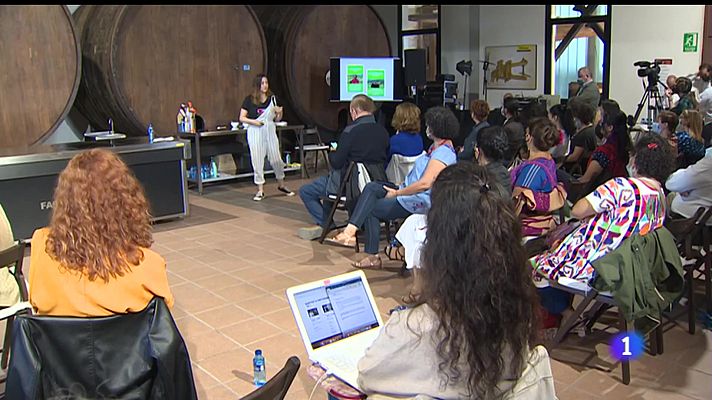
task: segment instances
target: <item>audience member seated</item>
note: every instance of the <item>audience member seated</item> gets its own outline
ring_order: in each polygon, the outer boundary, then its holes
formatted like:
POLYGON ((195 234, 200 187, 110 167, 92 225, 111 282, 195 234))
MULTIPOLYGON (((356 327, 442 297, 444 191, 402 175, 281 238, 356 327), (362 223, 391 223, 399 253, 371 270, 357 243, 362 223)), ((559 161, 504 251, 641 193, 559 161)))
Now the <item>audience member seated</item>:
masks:
POLYGON ((169 288, 165 260, 150 248, 153 242, 148 204, 141 186, 127 166, 113 152, 102 149, 92 149, 73 157, 59 176, 53 200, 53 211, 49 226, 36 230, 32 236, 29 279, 29 299, 37 314, 55 316, 97 317, 142 311, 155 296, 162 297, 170 308, 175 301, 169 288))
POLYGON ((421 128, 420 110, 415 104, 406 102, 398 105, 393 116, 391 125, 396 130, 396 134, 390 137, 390 144, 386 166, 390 161, 394 153, 408 157, 417 156, 423 152, 424 148, 422 137, 420 132, 421 128))
POLYGON ((649 135, 640 139, 635 146, 632 161, 632 178, 619 177, 608 181, 577 202, 572 209, 572 217, 580 221, 579 225, 548 250, 530 259, 531 265, 535 271, 534 282, 540 289, 542 304, 550 314, 559 315, 570 307, 570 297, 567 293, 551 287, 539 275, 555 280, 562 277, 588 282, 594 273, 592 262, 615 250, 625 239, 635 234, 644 235, 663 226, 665 214, 665 201, 662 186, 672 171, 674 164, 674 151, 666 140, 657 135, 649 135))
POLYGON ((576 96, 569 100, 569 104, 577 103, 582 104, 586 104, 591 108, 595 109, 599 105, 600 99, 600 93, 597 85, 593 79, 591 71, 586 67, 582 67, 578 69, 578 78, 577 82, 580 86, 576 96))
POLYGON ((677 153, 677 137, 675 134, 679 121, 678 116, 674 112, 668 111, 662 111, 658 116, 656 123, 653 124, 652 129, 653 133, 655 133, 666 139, 677 153))
POLYGON ((678 153, 677 164, 679 168, 685 168, 695 163, 699 160, 704 157, 705 151, 704 141, 702 137, 702 132, 703 126, 701 114, 696 110, 689 109, 682 112, 680 116, 680 126, 681 130, 675 134, 677 141, 677 147, 678 153))
POLYGON ((364 95, 355 95, 348 108, 353 122, 344 129, 340 136, 336 150, 328 156, 333 170, 328 176, 322 176, 309 183, 302 186, 299 190, 299 195, 307 210, 312 218, 314 225, 298 229, 298 237, 307 240, 313 240, 321 236, 324 219, 329 213, 331 203, 327 202, 322 203, 321 197, 327 197, 327 188, 335 193, 346 170, 351 162, 361 163, 371 167, 369 171, 372 179, 386 180, 384 164, 385 166, 389 148, 389 135, 386 129, 375 121, 373 114, 376 108, 372 99, 364 95), (380 164, 380 172, 376 166, 380 164))
POLYGON ((487 120, 490 126, 503 126, 505 121, 504 106, 504 102, 509 99, 513 97, 512 93, 505 93, 502 98, 502 106, 499 107, 490 111, 487 120))
POLYGON ((566 195, 563 185, 558 183, 555 163, 549 151, 553 147, 559 143, 559 132, 555 125, 547 118, 536 118, 531 121, 525 132, 526 143, 529 151, 529 158, 511 171, 511 184, 513 188, 512 193, 522 225, 522 232, 524 236, 539 236, 547 232, 556 225, 552 213, 562 207, 565 203, 566 195))
POLYGON ((676 106, 671 109, 676 115, 680 116, 683 111, 693 109, 691 110, 696 110, 698 106, 698 101, 697 101, 695 93, 691 91, 692 89, 692 83, 690 79, 686 77, 680 77, 676 79, 675 87, 675 91, 679 94, 680 98, 676 106))
POLYGON ((594 188, 615 177, 627 177, 628 175, 626 168, 629 160, 629 153, 632 147, 627 124, 627 117, 622 111, 615 114, 606 114, 601 123, 604 143, 596 148, 592 154, 585 172, 583 176, 579 178, 579 182, 591 184, 588 186, 594 188))
POLYGON ((525 128, 518 118, 518 111, 520 106, 519 101, 513 98, 510 98, 505 101, 504 105, 505 121, 503 125, 509 141, 509 147, 508 152, 505 156, 505 162, 508 167, 511 166, 524 158, 521 152, 526 151, 526 145, 524 135, 525 128))
MULTIPOLYGON (((707 148, 703 158, 687 168, 675 171, 668 179, 665 185, 668 190, 672 192, 668 196, 668 200, 671 200, 671 214, 676 214, 685 218, 689 218, 693 216, 699 207, 708 207, 712 206, 712 160, 712 148, 707 148)), ((708 224, 712 225, 712 221, 708 221, 708 224)))
POLYGON ((459 151, 458 156, 458 160, 467 160, 471 161, 474 160, 474 149, 478 140, 478 135, 481 130, 490 126, 489 122, 486 119, 489 113, 489 107, 486 101, 480 100, 473 100, 470 104, 470 115, 475 124, 471 131, 465 139, 463 146, 459 151))
POLYGON ((494 126, 483 129, 480 133, 475 151, 477 163, 486 168, 496 182, 503 186, 504 190, 511 196, 511 180, 509 172, 503 163, 504 157, 508 150, 509 142, 503 127, 494 126))
MULTIPOLYGON (((0 266, 0 307, 8 307, 17 303, 21 300, 19 287, 17 282, 7 266, 0 266)), ((16 243, 11 227, 10 223, 1 204, 0 205, 0 251, 4 251, 11 247, 16 243)))
POLYGON ((569 108, 565 105, 558 104, 551 107, 549 111, 548 117, 556 126, 560 134, 560 144, 550 150, 555 160, 562 159, 569 154, 570 141, 571 137, 576 133, 576 128, 573 117, 569 108))
POLYGON ((680 97, 675 88, 675 83, 677 79, 676 75, 671 74, 667 76, 666 81, 667 88, 664 93, 664 101, 665 109, 669 110, 673 108, 679 103, 680 97))
POLYGON ((430 108, 425 115, 426 133, 433 143, 428 152, 417 159, 413 168, 406 178, 405 182, 398 187, 388 182, 380 181, 373 181, 366 185, 360 197, 345 229, 334 237, 329 239, 330 243, 351 247, 355 245, 357 230, 364 229, 366 237, 365 252, 369 255, 362 260, 351 264, 357 268, 382 268, 382 261, 379 255, 380 220, 390 220, 407 217, 412 214, 425 214, 430 207, 430 188, 440 172, 447 166, 456 162, 456 155, 452 142, 459 132, 459 124, 453 112, 443 106, 430 108))
POLYGON ((573 174, 582 174, 586 167, 590 155, 595 149, 597 145, 595 129, 593 123, 596 116, 596 110, 585 102, 574 102, 569 105, 573 116, 576 128, 576 132, 571 139, 571 151, 564 161, 563 168, 573 174))
POLYGON ((432 207, 428 214, 428 232, 423 251, 421 289, 416 302, 411 307, 393 312, 375 340, 358 363, 358 385, 370 396, 378 393, 400 398, 477 399, 508 398, 555 398, 547 357, 537 359, 532 355, 538 333, 537 297, 526 267, 526 257, 520 243, 520 228, 505 191, 483 168, 472 163, 461 162, 444 169, 432 187, 432 207), (517 390, 519 380, 528 382, 526 392, 517 390), (531 375, 527 371, 538 371, 531 375))

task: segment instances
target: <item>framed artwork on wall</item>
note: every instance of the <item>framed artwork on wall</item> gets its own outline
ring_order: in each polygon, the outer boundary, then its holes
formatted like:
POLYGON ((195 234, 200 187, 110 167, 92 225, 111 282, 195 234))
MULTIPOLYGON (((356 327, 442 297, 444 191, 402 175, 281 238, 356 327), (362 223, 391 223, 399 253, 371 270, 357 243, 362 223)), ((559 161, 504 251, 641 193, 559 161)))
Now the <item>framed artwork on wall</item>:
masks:
POLYGON ((536 45, 526 44, 528 45, 497 46, 485 47, 485 59, 490 63, 490 68, 487 74, 487 89, 505 89, 536 90, 537 82, 537 52, 536 45))

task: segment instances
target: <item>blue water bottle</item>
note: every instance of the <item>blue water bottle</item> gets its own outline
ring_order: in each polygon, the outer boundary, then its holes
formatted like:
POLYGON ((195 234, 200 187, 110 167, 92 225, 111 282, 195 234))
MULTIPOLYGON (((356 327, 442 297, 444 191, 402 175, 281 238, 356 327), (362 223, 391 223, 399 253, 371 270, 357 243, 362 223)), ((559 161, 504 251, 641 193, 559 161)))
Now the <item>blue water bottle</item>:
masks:
POLYGON ((149 143, 153 143, 154 139, 154 130, 152 124, 153 123, 149 123, 147 131, 148 133, 148 139, 149 143))
POLYGON ((254 375, 254 384, 257 388, 263 386, 266 382, 266 373, 265 360, 260 349, 255 350, 255 355, 253 359, 254 375))

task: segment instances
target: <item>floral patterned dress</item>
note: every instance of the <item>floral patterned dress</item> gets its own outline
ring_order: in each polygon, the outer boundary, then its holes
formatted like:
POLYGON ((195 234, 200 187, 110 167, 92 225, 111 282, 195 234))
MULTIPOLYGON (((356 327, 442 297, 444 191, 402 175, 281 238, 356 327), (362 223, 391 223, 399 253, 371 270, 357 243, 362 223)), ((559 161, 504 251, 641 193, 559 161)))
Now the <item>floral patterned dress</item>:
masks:
POLYGON ((554 249, 538 255, 530 259, 533 268, 540 274, 555 280, 562 276, 586 282, 591 279, 594 273, 593 262, 616 249, 627 238, 635 234, 644 235, 663 226, 665 214, 665 199, 651 178, 619 178, 610 179, 586 197, 596 214, 584 221, 581 225, 562 240, 554 249))

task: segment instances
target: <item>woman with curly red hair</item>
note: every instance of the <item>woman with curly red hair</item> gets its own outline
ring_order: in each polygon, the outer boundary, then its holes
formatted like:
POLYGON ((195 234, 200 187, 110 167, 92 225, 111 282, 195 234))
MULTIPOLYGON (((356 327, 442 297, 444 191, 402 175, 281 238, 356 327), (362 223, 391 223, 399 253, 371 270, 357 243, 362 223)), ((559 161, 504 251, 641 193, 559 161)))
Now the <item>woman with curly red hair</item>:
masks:
POLYGON ((29 295, 31 304, 39 315, 93 317, 142 311, 155 295, 163 298, 170 308, 174 302, 167 279, 165 259, 149 248, 153 242, 148 204, 141 186, 127 166, 112 151, 93 149, 74 156, 60 175, 54 195, 53 214, 49 226, 35 231, 32 237, 29 282, 29 295))

